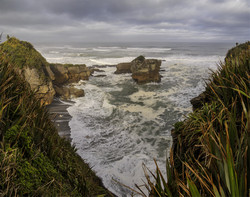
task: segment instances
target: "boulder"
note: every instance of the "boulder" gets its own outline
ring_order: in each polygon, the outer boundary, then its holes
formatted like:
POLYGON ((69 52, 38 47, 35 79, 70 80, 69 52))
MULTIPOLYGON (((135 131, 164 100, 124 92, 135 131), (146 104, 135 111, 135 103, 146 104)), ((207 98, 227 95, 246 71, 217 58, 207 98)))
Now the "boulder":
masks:
POLYGON ((131 73, 133 72, 131 70, 132 62, 128 62, 126 63, 120 63, 116 66, 117 70, 116 69, 115 74, 131 73))
POLYGON ((153 82, 160 82, 161 80, 161 76, 159 73, 161 64, 161 60, 153 59, 146 59, 142 56, 139 56, 130 63, 132 63, 131 68, 132 73, 132 77, 136 82, 140 84, 144 83, 153 82))

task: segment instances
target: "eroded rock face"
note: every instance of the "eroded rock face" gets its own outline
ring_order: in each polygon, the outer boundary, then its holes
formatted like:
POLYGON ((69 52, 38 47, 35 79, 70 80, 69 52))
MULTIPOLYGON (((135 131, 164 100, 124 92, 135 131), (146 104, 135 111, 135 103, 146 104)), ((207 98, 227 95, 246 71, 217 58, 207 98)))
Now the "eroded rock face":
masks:
POLYGON ((146 59, 142 56, 137 57, 134 61, 132 61, 131 69, 132 73, 132 77, 136 82, 142 84, 140 83, 156 82, 160 82, 161 80, 161 76, 159 73, 161 64, 161 60, 153 59, 146 59))
POLYGON ((53 81, 54 87, 56 92, 56 96, 58 96, 65 100, 72 98, 80 97, 84 96, 84 90, 75 88, 72 86, 67 86, 68 84, 80 82, 78 81, 83 80, 88 80, 91 73, 90 69, 85 66, 87 65, 81 64, 83 65, 79 65, 65 64, 67 65, 61 64, 51 64, 50 67, 55 76, 55 78, 53 81))
POLYGON ((53 83, 59 86, 66 84, 73 83, 75 83, 81 80, 88 80, 91 73, 91 72, 84 64, 80 65, 71 65, 55 64, 51 64, 50 67, 53 72, 55 76, 55 81, 54 79, 53 83))
POLYGON ((26 68, 23 69, 22 73, 25 79, 29 84, 31 88, 36 94, 36 96, 40 99, 43 104, 50 104, 53 100, 55 93, 52 82, 45 74, 38 71, 38 70, 39 69, 26 67, 26 68))

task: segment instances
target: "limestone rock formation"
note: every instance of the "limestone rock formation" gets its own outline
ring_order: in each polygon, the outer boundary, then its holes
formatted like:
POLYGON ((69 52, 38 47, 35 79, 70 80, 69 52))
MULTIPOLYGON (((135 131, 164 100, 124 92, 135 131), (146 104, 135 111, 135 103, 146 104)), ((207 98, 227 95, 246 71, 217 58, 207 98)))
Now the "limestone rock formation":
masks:
POLYGON ((84 96, 84 90, 75 88, 71 86, 68 86, 68 84, 80 82, 78 81, 83 80, 88 80, 91 73, 90 69, 85 66, 87 65, 81 64, 83 65, 63 64, 51 64, 50 67, 53 72, 55 76, 55 78, 53 81, 54 87, 56 92, 56 96, 58 96, 62 98, 63 99, 68 99, 73 98, 80 97, 84 96))
POLYGON ((153 59, 145 59, 145 57, 144 56, 140 56, 130 62, 122 63, 121 63, 116 66, 117 70, 116 69, 115 74, 132 73, 132 77, 137 83, 141 84, 151 82, 160 82, 161 80, 161 76, 159 73, 161 64, 161 60, 153 59))
POLYGON ((35 92, 36 97, 40 99, 42 104, 50 104, 53 100, 55 94, 62 96, 64 98, 68 99, 72 97, 83 96, 85 91, 71 87, 69 88, 64 86, 70 83, 74 83, 80 80, 88 80, 90 75, 90 71, 85 65, 59 64, 49 64, 41 54, 29 43, 24 41, 20 41, 13 37, 0 45, 0 63, 4 62, 13 67, 16 72, 24 78, 26 82, 30 85, 31 89, 35 92))
POLYGON ((42 74, 44 73, 39 73, 38 69, 35 68, 25 67, 22 72, 25 79, 29 84, 31 88, 36 94, 37 97, 42 100, 42 103, 46 104, 50 104, 53 100, 55 93, 55 91, 53 87, 52 81, 44 75, 42 74))
POLYGON ((54 84, 58 85, 62 85, 71 83, 75 83, 79 81, 80 80, 88 80, 91 73, 91 71, 87 68, 85 64, 74 65, 72 64, 51 64, 50 67, 53 72, 55 76, 54 84))
POLYGON ((132 73, 132 77, 137 83, 142 84, 140 83, 155 82, 160 82, 161 80, 161 76, 159 73, 161 64, 161 60, 153 59, 146 59, 142 56, 140 56, 138 57, 132 61, 131 69, 132 73))

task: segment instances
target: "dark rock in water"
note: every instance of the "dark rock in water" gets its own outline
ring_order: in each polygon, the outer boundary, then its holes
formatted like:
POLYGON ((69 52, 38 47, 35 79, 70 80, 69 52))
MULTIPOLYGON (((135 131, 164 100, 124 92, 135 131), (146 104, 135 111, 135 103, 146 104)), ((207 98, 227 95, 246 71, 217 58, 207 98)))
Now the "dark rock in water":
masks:
POLYGON ((127 63, 121 63, 116 66, 117 70, 116 69, 115 74, 131 73, 132 73, 131 69, 132 63, 130 62, 127 63))
POLYGON ((104 72, 106 71, 96 68, 90 68, 91 75, 92 74, 95 72, 104 72))
POLYGON ((131 69, 132 73, 132 77, 136 82, 142 84, 140 83, 156 82, 160 82, 161 80, 161 76, 159 73, 161 64, 161 60, 153 59, 146 59, 142 56, 138 56, 134 61, 133 59, 131 69))
POLYGON ((108 75, 96 75, 93 77, 106 77, 108 75))

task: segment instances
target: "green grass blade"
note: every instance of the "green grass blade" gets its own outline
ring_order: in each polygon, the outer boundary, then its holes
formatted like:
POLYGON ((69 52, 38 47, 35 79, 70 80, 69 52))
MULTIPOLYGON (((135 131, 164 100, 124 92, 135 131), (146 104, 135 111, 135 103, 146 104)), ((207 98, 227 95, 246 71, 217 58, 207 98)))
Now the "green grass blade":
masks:
POLYGON ((201 196, 196 186, 193 182, 194 181, 192 181, 188 179, 187 180, 190 191, 192 197, 201 197, 201 196))

